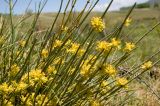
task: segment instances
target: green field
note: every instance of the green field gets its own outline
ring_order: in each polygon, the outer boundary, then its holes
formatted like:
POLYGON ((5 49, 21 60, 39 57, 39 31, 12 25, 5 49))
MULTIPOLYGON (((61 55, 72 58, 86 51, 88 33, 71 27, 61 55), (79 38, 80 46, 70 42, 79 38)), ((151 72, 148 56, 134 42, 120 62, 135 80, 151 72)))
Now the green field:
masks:
MULTIPOLYGON (((122 36, 125 38, 123 39, 134 41, 138 40, 141 36, 151 29, 160 19, 160 14, 159 9, 135 9, 130 16, 132 19, 132 25, 129 27, 123 29, 122 36)), ((160 26, 158 26, 155 30, 150 33, 146 38, 142 40, 141 45, 143 46, 140 46, 138 52, 137 50, 138 56, 137 58, 141 57, 142 60, 144 60, 144 57, 148 56, 148 55, 153 53, 160 48, 156 45, 160 45, 160 26), (149 41, 150 43, 147 42, 149 41)), ((106 30, 108 33, 112 31, 121 24, 125 17, 128 11, 129 10, 124 10, 122 11, 108 12, 105 16, 104 20, 106 25, 106 30)), ((51 22, 55 19, 56 16, 56 13, 42 13, 40 16, 36 26, 39 31, 43 31, 52 26, 51 22)), ((27 19, 26 20, 23 24, 22 26, 25 27, 22 29, 28 28, 31 24, 33 20, 34 14, 32 16, 27 19)), ((86 22, 89 22, 91 17, 95 16, 99 16, 103 13, 96 12, 94 12, 90 14, 86 22)), ((60 14, 58 21, 56 22, 55 29, 58 28, 59 28, 61 18, 63 15, 64 14, 60 14)), ((77 16, 78 13, 73 13, 72 16, 77 16)), ((19 18, 23 16, 15 16, 17 21, 17 17, 19 18)))

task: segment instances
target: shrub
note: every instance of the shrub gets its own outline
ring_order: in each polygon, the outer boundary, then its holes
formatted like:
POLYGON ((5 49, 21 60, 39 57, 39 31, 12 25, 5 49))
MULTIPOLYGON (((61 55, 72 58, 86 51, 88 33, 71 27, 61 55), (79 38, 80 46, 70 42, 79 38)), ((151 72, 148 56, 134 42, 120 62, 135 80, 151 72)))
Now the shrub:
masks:
MULTIPOLYGON (((72 16, 76 0, 69 0, 68 3, 71 3, 72 7, 67 15, 66 12, 68 5, 66 6, 66 10, 63 11, 62 20, 60 20, 61 24, 58 28, 55 28, 56 22, 60 15, 63 0, 61 0, 60 8, 50 28, 44 31, 36 31, 35 29, 37 21, 46 2, 41 2, 38 11, 34 14, 34 19, 30 27, 26 27, 27 31, 18 28, 25 19, 24 17, 21 21, 13 22, 14 14, 13 16, 12 9, 11 0, 10 1, 10 11, 9 20, 4 20, 10 23, 5 27, 1 27, 0 46, 0 56, 1 54, 0 68, 0 105, 25 105, 30 106, 34 105, 39 106, 47 106, 89 105, 94 106, 114 104, 115 103, 109 103, 111 99, 116 97, 116 95, 123 95, 123 100, 118 100, 118 104, 121 104, 121 101, 126 101, 129 97, 130 93, 127 89, 127 86, 134 80, 140 79, 140 76, 160 61, 158 60, 152 60, 153 57, 159 54, 159 51, 152 55, 147 59, 139 64, 136 59, 134 66, 125 66, 125 64, 130 62, 134 55, 132 55, 138 46, 139 42, 153 30, 159 23, 146 33, 137 41, 126 41, 122 39, 121 30, 130 26, 132 21, 129 17, 135 5, 129 11, 121 25, 114 29, 114 31, 106 33, 106 29, 104 21, 105 15, 110 5, 100 17, 95 16, 90 19, 91 22, 85 22, 92 10, 97 4, 99 0, 96 0, 93 5, 90 5, 90 0, 87 1, 85 6, 78 15, 70 20, 71 15, 72 16), (100 38, 101 34, 105 37, 100 38), (88 5, 91 7, 87 10, 88 5), (129 67, 127 71, 125 67, 129 67), (3 28, 6 28, 4 32, 3 28)), ((113 0, 109 3, 112 4, 113 0)))

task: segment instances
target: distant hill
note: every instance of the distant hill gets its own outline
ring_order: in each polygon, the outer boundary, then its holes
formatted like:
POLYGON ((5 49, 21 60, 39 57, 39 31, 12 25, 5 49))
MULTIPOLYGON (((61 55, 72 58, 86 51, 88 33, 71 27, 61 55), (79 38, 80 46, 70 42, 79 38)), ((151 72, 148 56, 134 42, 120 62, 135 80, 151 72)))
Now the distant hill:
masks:
MULTIPOLYGON (((135 8, 140 9, 146 8, 150 8, 150 2, 147 2, 143 3, 137 4, 135 8)), ((125 10, 131 8, 131 6, 127 7, 123 7, 119 10, 125 10)), ((157 2, 154 6, 155 8, 158 7, 158 3, 157 2)))

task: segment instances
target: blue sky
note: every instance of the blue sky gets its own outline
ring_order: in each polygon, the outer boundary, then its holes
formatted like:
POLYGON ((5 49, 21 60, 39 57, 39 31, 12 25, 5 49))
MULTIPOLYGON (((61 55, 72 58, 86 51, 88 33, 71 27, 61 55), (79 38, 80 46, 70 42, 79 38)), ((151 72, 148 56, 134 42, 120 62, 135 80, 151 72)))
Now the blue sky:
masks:
MULTIPOLYGON (((114 1, 110 9, 111 10, 117 10, 121 7, 133 5, 135 2, 140 3, 148 1, 149 0, 114 0, 114 1)), ((58 10, 60 3, 61 0, 48 0, 48 1, 43 11, 44 12, 56 12, 58 10)), ((19 14, 24 13, 24 12, 26 8, 29 3, 30 0, 18 0, 18 1, 14 9, 14 13, 17 14, 19 14)), ((97 11, 102 11, 107 7, 109 2, 111 1, 109 0, 100 0, 100 1, 97 6, 96 6, 94 10, 97 11)), ((8 6, 6 2, 5 1, 5 0, 1 0, 0 1, 0 12, 3 13, 7 13, 8 11, 8 6)), ((79 10, 83 7, 87 0, 76 0, 78 1, 75 7, 76 7, 75 10, 79 10)), ((40 0, 32 0, 32 2, 29 8, 33 10, 35 10, 35 5, 38 4, 40 0)), ((65 1, 64 4, 65 5, 68 0, 63 0, 65 1)), ((93 1, 97 1, 95 0, 90 0, 93 1)), ((8 1, 10 0, 6 0, 7 1, 8 1)), ((12 0, 14 1, 16 0, 12 0)))

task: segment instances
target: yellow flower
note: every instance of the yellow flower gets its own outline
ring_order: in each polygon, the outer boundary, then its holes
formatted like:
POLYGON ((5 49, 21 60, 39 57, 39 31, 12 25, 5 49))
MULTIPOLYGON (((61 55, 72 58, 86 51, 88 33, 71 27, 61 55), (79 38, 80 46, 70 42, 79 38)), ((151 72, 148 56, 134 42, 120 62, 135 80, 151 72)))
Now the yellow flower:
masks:
POLYGON ((10 86, 5 82, 6 83, 2 83, 0 86, 0 93, 8 94, 12 92, 13 92, 14 88, 11 86, 10 86))
POLYGON ((20 69, 18 65, 17 67, 17 64, 15 64, 11 66, 11 71, 9 72, 9 76, 14 76, 18 73, 20 69))
POLYGON ((47 70, 48 73, 51 74, 53 73, 54 74, 58 73, 57 72, 57 71, 54 66, 49 66, 47 70))
POLYGON ((131 18, 128 18, 125 23, 125 27, 126 25, 127 27, 131 24, 132 20, 131 18))
POLYGON ((19 40, 19 45, 22 47, 24 47, 26 43, 26 41, 22 40, 20 42, 19 40))
POLYGON ((47 58, 48 54, 48 50, 44 49, 43 49, 41 53, 41 55, 43 58, 47 58))
POLYGON ((74 43, 72 43, 71 47, 68 49, 67 50, 68 54, 69 53, 75 54, 77 52, 78 57, 79 56, 81 56, 85 53, 85 49, 81 48, 78 47, 81 45, 80 44, 74 43), (78 50, 78 52, 76 51, 78 50), (80 50, 77 49, 80 48, 78 49, 80 50))
POLYGON ((105 66, 104 70, 108 75, 112 76, 116 75, 116 71, 115 67, 111 66, 113 65, 108 64, 106 65, 105 66))
POLYGON ((16 92, 18 92, 26 90, 28 86, 27 84, 21 81, 18 83, 17 84, 14 80, 12 83, 12 84, 15 89, 16 92))
POLYGON ((72 43, 70 48, 66 50, 68 51, 67 52, 75 54, 77 51, 80 45, 81 44, 76 43, 72 43))
POLYGON ((90 70, 91 65, 89 64, 83 64, 82 69, 81 67, 80 74, 83 76, 88 76, 90 71, 89 68, 90 70))
POLYGON ((101 106, 101 104, 96 100, 92 101, 91 102, 91 106, 101 106))
POLYGON ((93 17, 91 20, 91 25, 96 31, 101 32, 105 29, 105 25, 100 17, 93 17))
POLYGON ((5 41, 4 37, 2 36, 0 36, 0 45, 4 43, 5 41))
POLYGON ((63 58, 64 59, 65 58, 57 57, 53 62, 53 64, 56 64, 54 65, 59 64, 63 64, 64 62, 63 58))
POLYGON ((10 100, 9 101, 5 99, 4 101, 4 105, 0 104, 3 106, 14 106, 10 100))
POLYGON ((55 40, 55 42, 53 44, 53 48, 59 47, 64 43, 60 40, 55 40))
POLYGON ((109 51, 111 48, 111 44, 105 41, 99 41, 98 40, 96 49, 99 51, 104 51, 102 50, 106 51, 109 51))
POLYGON ((17 51, 16 54, 17 56, 20 55, 20 51, 17 51))
MULTIPOLYGON (((34 85, 34 83, 42 84, 47 82, 48 80, 47 76, 46 78, 44 71, 43 73, 41 69, 34 69, 36 70, 31 70, 29 73, 29 77, 30 79, 29 80, 31 85, 34 85)), ((25 81, 23 82, 28 81, 28 74, 26 74, 22 77, 21 81, 25 81)))
POLYGON ((152 67, 152 63, 153 62, 149 61, 145 63, 141 66, 141 69, 146 70, 147 70, 152 67))
POLYGON ((72 75, 74 73, 75 69, 76 68, 71 68, 68 72, 69 75, 72 75))
POLYGON ((102 88, 101 92, 100 93, 104 94, 102 95, 106 94, 109 89, 102 88))
POLYGON ((124 50, 124 51, 128 52, 132 51, 135 47, 135 44, 134 44, 130 42, 126 42, 126 44, 124 50))
POLYGON ((101 87, 106 87, 108 84, 108 82, 104 80, 104 81, 101 82, 101 87))
POLYGON ((117 85, 119 86, 123 86, 127 84, 128 82, 129 81, 125 78, 118 78, 117 81, 117 85))
POLYGON ((72 44, 72 41, 70 39, 64 44, 67 46, 72 44))
POLYGON ((21 101, 24 102, 25 102, 25 106, 32 106, 33 104, 31 100, 34 100, 30 98, 32 97, 28 98, 28 100, 27 98, 28 96, 28 94, 25 96, 22 95, 21 97, 21 101), (27 100, 26 102, 26 98, 27 100))
POLYGON ((31 70, 30 75, 30 76, 35 82, 46 83, 48 79, 47 78, 43 72, 41 71, 43 70, 38 69, 36 70, 31 70))
POLYGON ((38 106, 42 104, 42 101, 44 104, 48 101, 48 97, 45 97, 45 95, 39 94, 36 98, 37 104, 35 105, 39 105, 38 106), (44 102, 43 100, 45 98, 44 102))
MULTIPOLYGON (((83 59, 84 63, 85 64, 91 63, 90 64, 94 63, 97 57, 98 56, 93 55, 89 55, 84 61, 83 59)), ((94 72, 94 69, 97 69, 99 64, 99 60, 97 60, 95 64, 92 68, 91 72, 94 72)))
POLYGON ((117 38, 112 38, 111 41, 111 45, 115 47, 120 48, 120 45, 121 41, 116 39, 117 38))
POLYGON ((85 50, 83 49, 79 49, 78 53, 76 53, 80 56, 82 56, 85 52, 85 50))
POLYGON ((108 93, 106 92, 112 87, 108 86, 108 82, 104 80, 101 82, 100 88, 101 86, 100 90, 101 88, 101 93, 104 94, 108 93))
POLYGON ((29 86, 27 84, 23 82, 19 82, 18 85, 18 86, 17 90, 21 91, 19 90, 24 90, 29 86))
POLYGON ((65 32, 69 29, 67 28, 69 27, 61 25, 61 30, 65 32))

